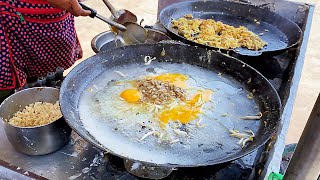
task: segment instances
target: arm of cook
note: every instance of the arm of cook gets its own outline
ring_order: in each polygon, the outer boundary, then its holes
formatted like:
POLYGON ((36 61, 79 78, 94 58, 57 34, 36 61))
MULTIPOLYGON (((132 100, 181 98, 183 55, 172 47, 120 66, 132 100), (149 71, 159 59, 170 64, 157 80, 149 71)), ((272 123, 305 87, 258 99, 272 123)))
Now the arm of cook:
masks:
POLYGON ((54 7, 57 8, 68 11, 69 12, 73 15, 76 16, 86 16, 90 15, 90 11, 82 9, 82 8, 79 3, 78 0, 45 0, 49 3, 54 7))

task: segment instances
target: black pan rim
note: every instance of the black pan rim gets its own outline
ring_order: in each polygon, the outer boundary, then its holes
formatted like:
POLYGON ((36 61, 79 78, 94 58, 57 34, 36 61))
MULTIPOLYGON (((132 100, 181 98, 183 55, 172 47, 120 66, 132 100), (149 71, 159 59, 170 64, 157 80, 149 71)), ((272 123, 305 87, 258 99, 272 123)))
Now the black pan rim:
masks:
MULTIPOLYGON (((167 163, 163 164, 159 164, 151 162, 142 161, 130 158, 112 151, 100 144, 92 141, 74 127, 70 120, 68 115, 64 115, 65 119, 68 124, 78 135, 97 148, 103 151, 105 151, 113 155, 121 158, 125 160, 129 160, 142 163, 147 165, 154 166, 178 168, 180 167, 182 168, 187 167, 185 168, 192 167, 202 167, 215 165, 230 162, 245 156, 253 152, 262 146, 267 143, 277 130, 277 128, 273 129, 271 133, 260 144, 242 154, 235 157, 229 156, 232 158, 221 158, 224 160, 217 159, 213 161, 209 160, 205 163, 193 165, 189 165, 173 164, 167 163)), ((78 69, 88 63, 90 63, 91 59, 102 54, 106 54, 110 51, 113 51, 119 49, 124 49, 137 46, 160 46, 165 44, 138 44, 121 47, 107 51, 102 52, 90 57, 84 61, 82 61, 79 65, 72 69, 66 77, 63 83, 60 90, 60 94, 59 98, 62 99, 63 97, 63 92, 65 91, 67 84, 64 82, 68 82, 72 78, 71 75, 76 73, 78 69)), ((214 52, 218 53, 228 58, 230 58, 246 66, 262 77, 263 80, 269 85, 271 89, 274 93, 279 104, 279 109, 275 109, 279 112, 279 119, 277 123, 280 124, 281 112, 282 107, 280 98, 277 92, 270 82, 259 72, 249 65, 233 57, 214 51, 214 52)), ((175 44, 169 44, 175 46, 186 46, 197 49, 199 48, 208 51, 213 51, 205 48, 187 45, 175 44)), ((70 112, 65 112, 64 108, 61 103, 61 110, 63 114, 67 114, 70 112)), ((91 136, 89 132, 87 133, 91 136)))
MULTIPOLYGON (((293 21, 274 12, 267 10, 270 12, 285 19, 298 29, 299 35, 299 37, 298 37, 296 42, 285 48, 273 50, 264 50, 254 51, 250 50, 250 52, 258 52, 255 54, 243 54, 239 52, 237 52, 236 48, 234 49, 222 49, 210 46, 197 43, 187 39, 177 33, 172 31, 163 21, 161 17, 163 17, 163 12, 167 11, 173 7, 174 6, 178 6, 178 5, 191 3, 198 2, 202 2, 204 1, 195 0, 191 0, 189 1, 183 1, 174 3, 167 7, 163 8, 159 14, 159 21, 161 24, 169 33, 174 35, 180 39, 184 42, 186 42, 192 45, 195 45, 210 49, 216 50, 224 52, 232 52, 236 54, 238 54, 242 56, 251 56, 253 57, 262 55, 268 53, 280 53, 286 50, 294 47, 301 43, 302 39, 302 31, 300 27, 294 22, 293 21)), ((244 5, 256 8, 261 8, 250 4, 226 1, 228 3, 244 5)))

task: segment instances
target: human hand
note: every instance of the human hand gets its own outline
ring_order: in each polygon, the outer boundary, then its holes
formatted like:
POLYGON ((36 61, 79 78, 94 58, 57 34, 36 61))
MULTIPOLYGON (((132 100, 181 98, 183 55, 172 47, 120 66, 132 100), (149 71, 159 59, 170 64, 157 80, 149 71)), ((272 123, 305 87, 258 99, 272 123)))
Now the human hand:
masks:
POLYGON ((57 8, 68 11, 69 12, 73 15, 76 16, 86 16, 90 15, 91 12, 87 10, 84 10, 80 5, 78 1, 79 0, 45 0, 49 3, 54 7, 57 8))

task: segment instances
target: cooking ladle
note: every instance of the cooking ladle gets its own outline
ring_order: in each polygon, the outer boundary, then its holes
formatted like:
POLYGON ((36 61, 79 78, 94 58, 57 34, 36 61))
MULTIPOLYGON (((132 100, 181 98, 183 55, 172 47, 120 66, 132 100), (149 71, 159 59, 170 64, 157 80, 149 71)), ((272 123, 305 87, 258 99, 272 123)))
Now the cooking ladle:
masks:
POLYGON ((123 40, 126 45, 131 44, 136 44, 145 43, 147 39, 147 33, 146 29, 136 23, 130 22, 125 22, 123 25, 108 19, 98 14, 97 15, 97 11, 91 8, 80 2, 80 4, 84 10, 85 9, 91 11, 91 13, 89 16, 92 18, 96 17, 105 22, 106 22, 116 29, 121 30, 115 33, 117 33, 116 39, 123 40))
POLYGON ((108 0, 103 0, 103 1, 110 11, 114 17, 114 21, 120 24, 123 24, 127 22, 132 22, 136 23, 137 22, 137 18, 136 15, 135 15, 131 12, 127 10, 123 9, 122 9, 118 11, 116 10, 108 0))
POLYGON ((97 11, 80 2, 79 3, 83 9, 91 11, 91 14, 89 15, 91 18, 95 18, 96 17, 101 20, 107 23, 113 27, 121 31, 126 31, 127 29, 126 27, 121 24, 120 24, 116 22, 106 18, 98 14, 97 11))
POLYGON ((126 31, 122 31, 118 32, 118 36, 122 37, 126 45, 127 44, 136 44, 145 43, 147 40, 148 33, 147 30, 140 25, 136 23, 132 22, 127 22, 123 24, 127 29, 126 31))

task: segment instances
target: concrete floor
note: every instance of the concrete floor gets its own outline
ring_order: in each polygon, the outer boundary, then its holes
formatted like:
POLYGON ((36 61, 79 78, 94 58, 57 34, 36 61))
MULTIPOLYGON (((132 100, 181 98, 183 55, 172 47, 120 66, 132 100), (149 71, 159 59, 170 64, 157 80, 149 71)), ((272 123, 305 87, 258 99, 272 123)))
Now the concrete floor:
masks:
MULTIPOLYGON (((301 80, 293 111, 291 122, 287 138, 287 144, 298 142, 300 136, 302 132, 320 90, 320 40, 319 42, 320 36, 320 6, 316 6, 310 38, 301 80)), ((95 54, 92 50, 90 44, 93 37, 100 33, 109 29, 108 25, 96 19, 92 19, 87 17, 76 18, 76 27, 84 52, 83 60, 78 61, 75 65, 85 59, 95 54)), ((157 8, 157 0, 117 0, 110 0, 111 3, 117 8, 127 9, 137 15, 139 19, 144 18, 145 20, 143 24, 153 25, 156 20, 157 8)), ((101 14, 109 18, 110 14, 103 2, 100 0, 89 0, 84 3, 95 9, 101 14)), ((317 4, 319 0, 294 0, 307 3, 317 4)))

